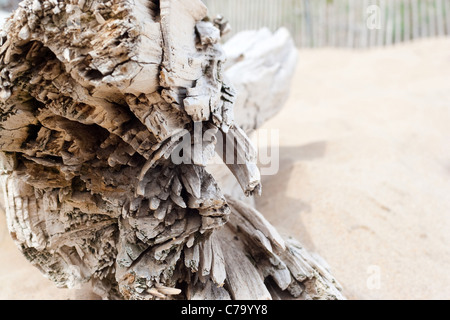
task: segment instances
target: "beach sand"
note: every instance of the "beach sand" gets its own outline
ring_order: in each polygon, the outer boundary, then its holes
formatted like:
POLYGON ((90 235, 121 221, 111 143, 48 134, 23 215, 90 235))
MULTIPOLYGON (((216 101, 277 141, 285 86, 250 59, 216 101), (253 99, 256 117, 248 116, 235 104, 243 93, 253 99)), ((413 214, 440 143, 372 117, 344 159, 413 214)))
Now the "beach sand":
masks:
POLYGON ((347 297, 357 299, 450 299, 450 39, 422 40, 422 41, 385 49, 369 51, 319 50, 301 51, 290 98, 285 109, 266 125, 265 129, 280 129, 280 170, 278 175, 265 177, 263 181, 264 196, 257 201, 258 208, 280 231, 298 238, 306 248, 321 255, 328 263, 345 290, 347 297))
MULTIPOLYGON (((355 51, 333 49, 299 50, 299 60, 290 98, 284 110, 265 125, 263 129, 280 130, 280 168, 277 175, 263 177, 263 197, 257 199, 257 207, 282 233, 299 239, 307 249, 318 254, 326 260, 350 299, 450 299, 450 162, 450 39, 430 39, 384 49, 355 51)), ((4 215, 0 213, 0 299, 68 299, 89 298, 84 291, 57 289, 23 258, 14 246, 5 229, 4 215)))

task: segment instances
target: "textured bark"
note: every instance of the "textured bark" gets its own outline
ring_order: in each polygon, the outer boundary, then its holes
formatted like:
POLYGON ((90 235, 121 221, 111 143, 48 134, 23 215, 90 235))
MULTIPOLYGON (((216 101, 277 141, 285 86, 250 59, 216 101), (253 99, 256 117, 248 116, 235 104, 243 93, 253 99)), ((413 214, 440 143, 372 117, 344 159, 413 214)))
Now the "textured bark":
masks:
POLYGON ((234 54, 226 65, 226 55, 219 42, 221 35, 228 28, 222 19, 208 20, 206 8, 200 0, 115 0, 106 2, 94 0, 67 1, 45 0, 25 0, 0 34, 0 122, 1 178, 7 212, 8 227, 15 242, 26 257, 59 287, 71 287, 90 281, 95 292, 105 298, 146 299, 262 299, 291 297, 300 298, 343 298, 333 277, 293 240, 284 240, 256 210, 231 197, 225 197, 214 177, 205 168, 215 152, 217 139, 236 142, 233 153, 245 161, 226 165, 246 195, 259 194, 261 189, 255 149, 245 147, 251 144, 246 134, 234 121, 233 108, 236 100, 247 114, 243 126, 248 132, 258 126, 280 106, 272 97, 283 97, 296 59, 292 42, 283 31, 276 36, 280 42, 272 45, 267 31, 261 32, 252 45, 234 54), (261 90, 254 88, 237 94, 223 72, 241 85, 266 86, 261 90), (187 142, 191 152, 182 156, 191 162, 175 163, 172 158, 187 142), (257 69, 263 74, 238 80, 238 69, 250 75, 257 69), (258 44, 259 38, 265 41, 264 50, 258 44))

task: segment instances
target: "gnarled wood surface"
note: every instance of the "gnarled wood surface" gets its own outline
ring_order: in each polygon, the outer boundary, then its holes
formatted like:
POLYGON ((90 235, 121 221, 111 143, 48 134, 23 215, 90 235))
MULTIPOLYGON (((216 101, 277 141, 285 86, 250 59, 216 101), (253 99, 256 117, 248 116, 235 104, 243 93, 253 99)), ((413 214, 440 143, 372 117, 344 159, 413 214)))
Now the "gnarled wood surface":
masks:
MULTIPOLYGON (((236 101, 247 118, 241 123, 247 131, 255 129, 282 105, 276 100, 285 94, 282 83, 288 81, 296 57, 292 42, 283 30, 275 37, 280 42, 272 43, 273 36, 265 31, 249 35, 256 40, 241 50, 231 50, 229 63, 225 63, 226 54, 219 42, 221 35, 227 28, 223 19, 208 20, 206 8, 200 0, 113 0, 105 2, 94 0, 67 1, 45 0, 24 0, 0 36, 0 119, 1 179, 10 233, 23 254, 59 287, 70 287, 87 282, 92 283, 94 292, 106 298, 147 299, 263 299, 292 297, 333 299, 343 298, 333 277, 293 240, 285 240, 255 209, 224 195, 215 179, 206 169, 220 137, 225 141, 236 140, 234 153, 245 161, 227 164, 246 196, 261 193, 260 176, 256 163, 256 151, 245 146, 251 145, 245 132, 234 122, 233 107, 236 101), (242 87, 251 86, 237 94, 226 74, 242 87), (182 151, 183 162, 177 163, 172 159, 182 151), (247 75, 238 81, 239 69, 247 75)), ((242 44, 245 35, 235 41, 242 44)))

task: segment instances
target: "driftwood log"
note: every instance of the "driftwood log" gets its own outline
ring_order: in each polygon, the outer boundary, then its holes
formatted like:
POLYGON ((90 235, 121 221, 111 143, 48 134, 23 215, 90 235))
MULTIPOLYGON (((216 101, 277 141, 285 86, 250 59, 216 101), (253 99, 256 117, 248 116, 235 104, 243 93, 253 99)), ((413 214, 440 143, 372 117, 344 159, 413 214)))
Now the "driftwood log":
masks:
POLYGON ((281 108, 296 59, 295 47, 285 30, 273 35, 266 30, 241 34, 222 47, 219 40, 228 27, 222 18, 207 20, 207 9, 200 0, 66 0, 24 0, 0 33, 0 124, 1 182, 10 234, 27 259, 60 287, 71 287, 90 282, 95 293, 105 298, 146 299, 342 299, 339 286, 327 270, 294 240, 282 238, 258 211, 233 196, 225 196, 207 166, 216 151, 224 158, 227 170, 235 176, 236 183, 223 182, 225 191, 235 193, 238 185, 247 196, 261 193, 260 176, 256 161, 256 153, 247 135, 281 108), (231 144, 233 161, 225 158, 231 144))

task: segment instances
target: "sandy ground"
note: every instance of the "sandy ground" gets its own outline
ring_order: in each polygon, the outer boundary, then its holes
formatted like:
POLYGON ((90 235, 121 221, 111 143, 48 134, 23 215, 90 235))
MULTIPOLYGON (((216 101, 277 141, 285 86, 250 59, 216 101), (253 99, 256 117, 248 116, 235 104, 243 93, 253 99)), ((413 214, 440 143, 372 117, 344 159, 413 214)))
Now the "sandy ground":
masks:
POLYGON ((368 299, 450 299, 450 39, 423 41, 382 50, 353 52, 332 50, 302 51, 293 86, 293 91, 287 106, 266 128, 280 129, 280 174, 264 179, 265 196, 258 200, 258 207, 278 229, 299 238, 307 248, 320 254, 328 262, 349 298, 368 299))
MULTIPOLYGON (((257 200, 258 207, 280 231, 298 238, 310 250, 316 252, 325 259, 351 299, 450 299, 450 163, 450 38, 424 41, 375 51, 352 51, 329 49, 300 51, 296 76, 292 86, 292 94, 286 108, 264 127, 280 131, 280 169, 278 175, 264 177, 264 196, 257 200)), ((84 297, 79 291, 57 290, 23 259, 11 242, 4 228, 4 217, 0 214, 0 299, 73 299, 84 297)))

